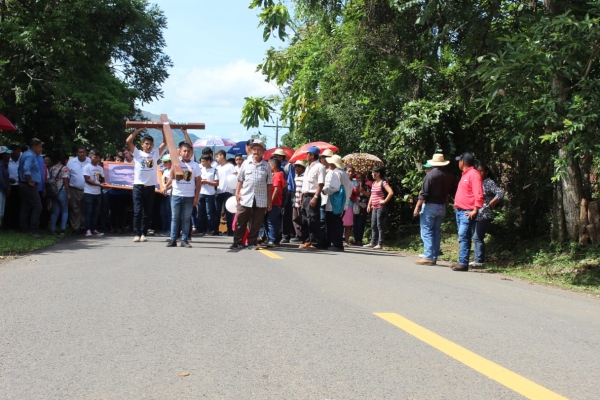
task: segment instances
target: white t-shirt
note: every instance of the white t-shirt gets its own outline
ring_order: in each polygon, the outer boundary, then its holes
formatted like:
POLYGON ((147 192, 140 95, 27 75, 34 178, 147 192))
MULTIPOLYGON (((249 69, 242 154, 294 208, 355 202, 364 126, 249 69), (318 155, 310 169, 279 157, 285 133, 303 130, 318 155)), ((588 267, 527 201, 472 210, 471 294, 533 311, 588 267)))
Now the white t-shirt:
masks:
POLYGON ((198 163, 192 160, 192 161, 186 163, 185 161, 181 160, 181 167, 183 175, 183 179, 179 180, 175 179, 172 180, 172 196, 189 197, 195 197, 196 185, 195 178, 200 175, 201 171, 198 163))
POLYGON ((223 165, 219 165, 217 168, 219 179, 219 184, 217 187, 217 193, 225 193, 227 192, 232 194, 235 192, 227 187, 227 177, 236 173, 235 168, 231 163, 226 163, 223 165))
POLYGON ((74 157, 69 160, 67 164, 67 167, 69 171, 69 184, 70 186, 78 189, 83 190, 85 185, 85 181, 83 175, 83 173, 85 166, 90 165, 92 161, 87 156, 83 162, 78 159, 78 157, 74 157))
POLYGON ((158 150, 155 149, 148 153, 141 151, 137 148, 135 148, 133 153, 134 163, 134 185, 156 186, 158 184, 157 179, 157 174, 156 169, 159 156, 158 154, 158 150))
MULTIPOLYGON (((165 188, 171 179, 170 178, 170 167, 169 169, 165 168, 163 171, 162 176, 162 183, 165 188)), ((167 195, 171 195, 172 193, 172 189, 170 189, 167 191, 167 195)))
MULTIPOLYGON (((219 175, 217 170, 211 166, 210 168, 201 167, 201 175, 203 180, 207 180, 213 182, 219 180, 219 175)), ((203 184, 200 193, 206 195, 216 195, 216 186, 211 186, 207 184, 203 184)))
MULTIPOLYGON (((83 176, 89 176, 91 180, 97 183, 101 183, 100 177, 104 178, 104 172, 103 168, 99 165, 94 166, 91 163, 86 165, 83 169, 83 176)), ((86 180, 84 187, 84 193, 96 195, 100 195, 102 187, 94 185, 90 185, 86 180)))

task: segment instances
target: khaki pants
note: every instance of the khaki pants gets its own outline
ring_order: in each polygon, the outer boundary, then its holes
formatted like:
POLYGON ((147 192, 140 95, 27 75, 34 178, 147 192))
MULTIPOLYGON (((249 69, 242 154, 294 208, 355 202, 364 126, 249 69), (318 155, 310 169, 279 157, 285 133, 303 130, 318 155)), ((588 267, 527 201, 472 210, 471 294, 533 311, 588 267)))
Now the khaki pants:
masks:
POLYGON ((69 201, 69 221, 72 231, 76 232, 84 228, 84 221, 83 198, 83 190, 78 189, 70 186, 70 193, 71 197, 69 201))
POLYGON ((256 245, 260 228, 264 220, 267 209, 254 206, 252 207, 245 207, 238 204, 238 208, 236 224, 234 235, 234 244, 241 244, 245 231, 247 225, 250 224, 249 228, 248 245, 256 245))

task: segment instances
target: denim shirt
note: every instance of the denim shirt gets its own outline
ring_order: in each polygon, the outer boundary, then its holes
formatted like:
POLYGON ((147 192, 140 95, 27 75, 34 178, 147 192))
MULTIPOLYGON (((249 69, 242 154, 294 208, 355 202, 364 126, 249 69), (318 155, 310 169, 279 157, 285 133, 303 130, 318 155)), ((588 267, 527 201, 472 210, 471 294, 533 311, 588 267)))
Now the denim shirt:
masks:
POLYGON ((39 167, 37 156, 31 149, 23 153, 19 161, 19 165, 18 172, 20 182, 27 182, 26 175, 30 175, 31 181, 37 183, 42 182, 42 176, 39 167))

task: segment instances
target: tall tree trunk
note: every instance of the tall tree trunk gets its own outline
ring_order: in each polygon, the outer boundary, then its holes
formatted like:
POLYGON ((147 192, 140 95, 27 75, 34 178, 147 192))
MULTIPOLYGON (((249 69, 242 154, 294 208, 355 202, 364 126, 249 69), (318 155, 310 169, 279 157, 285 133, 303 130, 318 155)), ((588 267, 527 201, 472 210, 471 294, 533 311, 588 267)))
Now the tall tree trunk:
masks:
POLYGON ((569 239, 575 241, 579 241, 580 225, 580 208, 583 197, 582 180, 578 162, 573 156, 567 153, 564 149, 559 149, 559 158, 566 160, 566 170, 564 176, 561 180, 561 184, 563 205, 562 210, 563 210, 566 229, 569 239))

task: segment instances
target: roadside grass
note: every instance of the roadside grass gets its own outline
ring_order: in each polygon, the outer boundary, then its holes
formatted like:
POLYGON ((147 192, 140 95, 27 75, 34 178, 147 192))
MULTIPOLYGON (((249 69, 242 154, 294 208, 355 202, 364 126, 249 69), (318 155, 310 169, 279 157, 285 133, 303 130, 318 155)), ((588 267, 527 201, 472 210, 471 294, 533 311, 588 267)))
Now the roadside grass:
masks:
MULTIPOLYGON (((485 271, 493 273, 499 273, 538 283, 553 285, 572 290, 596 293, 600 293, 600 245, 593 244, 583 247, 575 243, 561 246, 554 243, 547 237, 534 238, 527 240, 520 240, 514 235, 510 235, 493 225, 486 237, 486 258, 485 271)), ((417 227, 405 232, 400 232, 397 238, 389 243, 388 248, 417 255, 423 252, 422 242, 417 227)), ((441 261, 456 262, 458 258, 458 242, 456 234, 456 229, 452 221, 445 221, 442 226, 441 261)))
POLYGON ((42 239, 36 239, 26 234, 14 231, 0 231, 0 257, 4 258, 5 257, 17 256, 45 248, 54 244, 60 240, 61 236, 51 234, 44 232, 40 232, 42 239))

